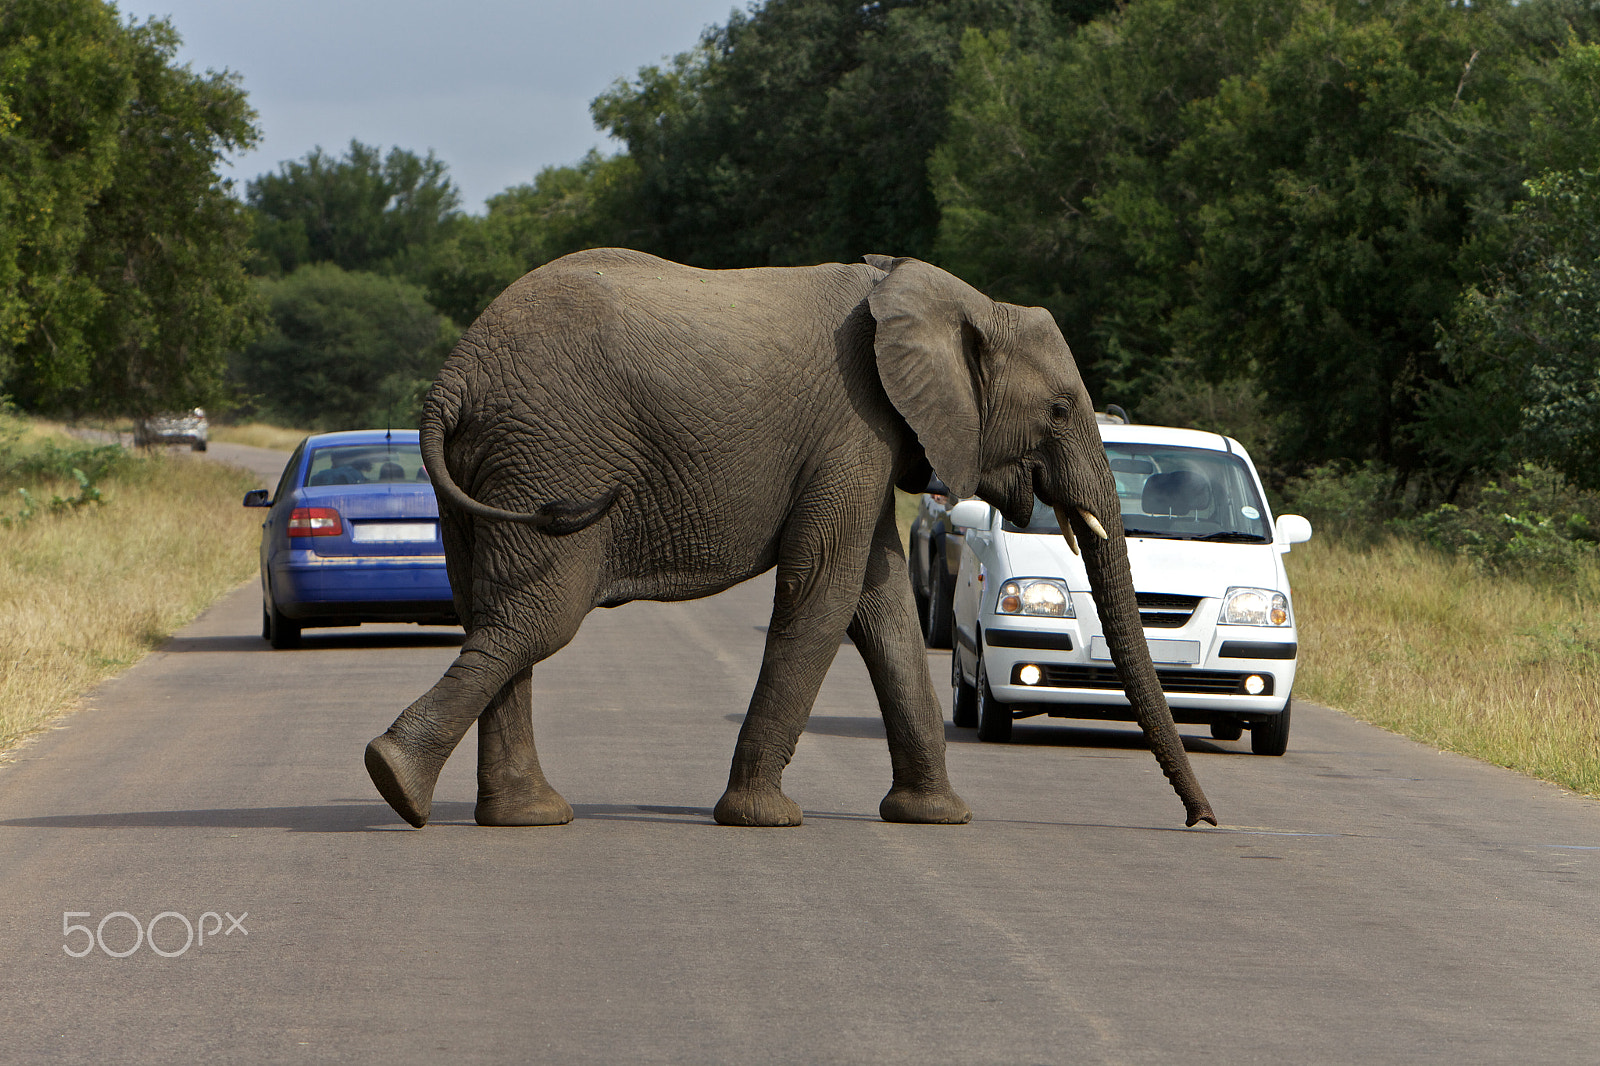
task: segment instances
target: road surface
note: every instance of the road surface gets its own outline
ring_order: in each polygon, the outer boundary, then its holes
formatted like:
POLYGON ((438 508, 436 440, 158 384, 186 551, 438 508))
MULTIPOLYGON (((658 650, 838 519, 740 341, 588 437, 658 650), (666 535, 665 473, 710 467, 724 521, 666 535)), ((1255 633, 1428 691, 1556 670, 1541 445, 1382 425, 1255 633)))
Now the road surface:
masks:
MULTIPOLYGON (((0 770, 0 1062, 1085 1063, 1594 1063, 1600 1047, 1600 805, 1498 769, 1428 749, 1315 706, 1299 704, 1288 756, 1252 757, 1247 745, 1190 737, 1191 758, 1226 828, 1183 830, 1183 810, 1131 728, 1019 722, 1014 744, 995 747, 949 727, 951 776, 977 815, 968 827, 887 826, 875 814, 890 777, 883 732, 858 655, 843 647, 785 781, 807 824, 786 830, 723 829, 710 820, 756 671, 772 588, 769 576, 692 605, 637 604, 592 614, 574 643, 536 671, 535 722, 546 770, 578 814, 566 828, 493 830, 473 826, 475 736, 470 734, 441 779, 430 827, 411 831, 378 799, 361 766, 362 747, 452 661, 459 631, 399 626, 309 632, 304 650, 273 652, 259 637, 259 592, 242 587, 0 770)), ((928 653, 935 677, 948 677, 948 652, 928 653)))

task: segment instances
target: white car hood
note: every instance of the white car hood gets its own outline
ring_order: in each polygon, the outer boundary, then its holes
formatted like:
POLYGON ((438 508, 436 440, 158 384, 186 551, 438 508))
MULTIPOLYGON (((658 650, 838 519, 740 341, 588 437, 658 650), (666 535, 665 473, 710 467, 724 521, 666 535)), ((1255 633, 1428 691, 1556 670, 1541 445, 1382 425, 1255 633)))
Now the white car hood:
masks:
MULTIPOLYGON (((1148 538, 1129 538, 1127 544, 1135 591, 1220 598, 1229 587, 1244 586, 1278 589, 1279 585, 1277 553, 1273 544, 1235 544, 1148 538)), ((1010 576, 1064 576, 1073 590, 1089 590, 1088 580, 1081 557, 1073 555, 1060 535, 1000 533, 1010 565, 1010 576)))

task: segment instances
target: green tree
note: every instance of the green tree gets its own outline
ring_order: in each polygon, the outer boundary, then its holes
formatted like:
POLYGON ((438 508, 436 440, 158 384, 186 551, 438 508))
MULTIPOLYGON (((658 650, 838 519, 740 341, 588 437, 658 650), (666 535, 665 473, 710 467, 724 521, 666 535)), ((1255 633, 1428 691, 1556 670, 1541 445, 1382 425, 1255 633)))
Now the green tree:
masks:
POLYGON ((854 0, 770 0, 709 31, 697 49, 681 54, 667 67, 644 67, 634 81, 620 81, 592 104, 596 123, 626 143, 638 171, 639 244, 649 250, 699 265, 725 267, 854 259, 869 251, 928 256, 938 224, 938 207, 927 181, 927 158, 944 133, 951 80, 965 28, 1007 29, 1026 41, 1049 35, 1061 21, 1111 6, 1104 4, 1051 4, 1042 0, 888 0, 864 5, 854 0))
POLYGON ((1440 462, 1459 474, 1502 471, 1521 458, 1552 466, 1580 488, 1600 489, 1600 172, 1582 170, 1550 173, 1528 182, 1529 198, 1516 206, 1513 225, 1517 250, 1493 285, 1466 289, 1440 348, 1454 376, 1430 394, 1423 438, 1440 462))
POLYGON ((1269 425, 1280 456, 1296 462, 1373 457, 1415 471, 1430 461, 1416 439, 1424 395, 1447 373, 1434 344, 1436 324, 1449 318, 1460 289, 1502 253, 1508 212, 1540 151, 1582 152, 1590 133, 1558 106, 1529 108, 1529 91, 1544 81, 1571 33, 1593 32, 1594 13, 1568 2, 1444 4, 1426 0, 1142 0, 1040 48, 997 34, 968 34, 957 71, 949 132, 931 164, 942 211, 938 253, 944 264, 1003 297, 1044 304, 1057 314, 1096 391, 1135 407, 1150 398, 1170 413, 1181 395, 1226 382, 1265 404, 1240 406, 1232 415, 1269 425), (1551 131, 1537 148, 1540 121, 1551 131))
POLYGON ((259 217, 255 244, 261 255, 260 269, 267 274, 287 274, 304 264, 331 262, 346 270, 389 273, 421 281, 431 267, 431 255, 452 236, 461 219, 459 191, 448 177, 448 167, 430 151, 425 158, 395 146, 384 156, 378 148, 352 140, 344 157, 336 158, 315 147, 304 159, 282 163, 277 174, 264 174, 246 184, 246 199, 259 217))
POLYGON ((123 24, 110 4, 97 0, 11 0, 0 9, 0 245, 0 386, 26 407, 55 409, 141 411, 207 402, 219 392, 224 348, 243 339, 251 324, 241 264, 248 224, 215 167, 223 152, 253 143, 257 134, 245 96, 232 74, 196 73, 173 63, 179 38, 165 21, 123 24))
POLYGON ((224 152, 255 141, 254 115, 234 74, 199 75, 173 64, 180 38, 167 23, 153 22, 129 28, 137 92, 124 117, 112 179, 89 214, 89 234, 78 260, 79 270, 95 279, 102 297, 87 334, 91 349, 88 377, 67 394, 76 409, 146 414, 215 403, 224 395, 225 353, 246 342, 260 326, 247 271, 251 219, 218 171, 224 152))
POLYGON ((323 429, 344 429, 374 426, 415 427, 421 397, 460 332, 430 306, 422 289, 396 278, 361 272, 348 272, 329 262, 305 266, 280 279, 263 278, 256 281, 270 314, 271 328, 234 357, 233 377, 260 416, 283 424, 323 429))
POLYGON ((470 323, 504 288, 528 271, 569 252, 597 246, 636 246, 639 242, 634 208, 638 171, 633 159, 625 154, 603 158, 593 149, 577 166, 544 167, 532 183, 511 187, 489 199, 486 216, 463 218, 454 237, 434 253, 427 279, 429 298, 437 309, 459 323, 470 323))
MULTIPOLYGON (((1187 267, 1195 255, 1194 193, 1178 188, 1169 171, 1172 156, 1188 137, 1187 108, 1213 95, 1227 76, 1248 68, 1288 31, 1296 5, 1266 0, 1145 0, 1094 21, 1077 31, 1034 46, 1005 34, 967 33, 955 78, 948 133, 929 165, 942 216, 935 253, 941 263, 997 297, 1048 307, 1057 316, 1095 394, 1133 407, 1173 377, 1171 319, 1190 297, 1187 267)), ((1241 368, 1201 365, 1194 353, 1183 361, 1182 373, 1223 377, 1241 368)))

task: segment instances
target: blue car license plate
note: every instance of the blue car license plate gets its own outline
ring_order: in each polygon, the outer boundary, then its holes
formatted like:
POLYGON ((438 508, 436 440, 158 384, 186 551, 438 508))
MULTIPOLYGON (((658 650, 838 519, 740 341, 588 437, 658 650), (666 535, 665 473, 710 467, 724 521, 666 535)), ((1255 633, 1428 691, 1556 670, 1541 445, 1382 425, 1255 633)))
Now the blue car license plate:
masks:
POLYGON ((413 523, 383 522, 352 522, 351 540, 356 543, 409 543, 430 542, 437 539, 436 523, 431 522, 413 523))

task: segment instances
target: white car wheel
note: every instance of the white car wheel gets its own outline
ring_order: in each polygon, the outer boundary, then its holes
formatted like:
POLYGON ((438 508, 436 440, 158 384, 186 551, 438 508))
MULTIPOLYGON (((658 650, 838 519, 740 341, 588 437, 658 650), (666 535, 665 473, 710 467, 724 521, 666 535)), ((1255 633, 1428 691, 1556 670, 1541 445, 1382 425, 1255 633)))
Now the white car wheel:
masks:
POLYGON ((1003 703, 995 698, 989 685, 985 665, 980 651, 977 670, 978 739, 989 742, 1004 743, 1011 739, 1013 719, 1010 705, 1003 703))

